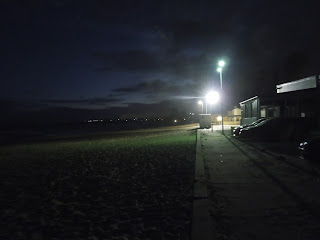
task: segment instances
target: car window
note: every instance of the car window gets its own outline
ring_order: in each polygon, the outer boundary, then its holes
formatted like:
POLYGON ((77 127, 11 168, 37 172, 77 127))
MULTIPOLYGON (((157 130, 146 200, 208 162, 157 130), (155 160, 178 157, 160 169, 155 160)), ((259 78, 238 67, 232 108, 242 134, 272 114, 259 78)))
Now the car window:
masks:
POLYGON ((265 120, 257 124, 256 126, 261 126, 267 123, 268 122, 270 122, 270 119, 265 119, 265 120))
POLYGON ((259 119, 250 124, 250 126, 255 126, 261 122, 267 119, 259 119))
POLYGON ((258 120, 254 122, 253 121, 252 125, 255 125, 261 122, 261 121, 258 120))

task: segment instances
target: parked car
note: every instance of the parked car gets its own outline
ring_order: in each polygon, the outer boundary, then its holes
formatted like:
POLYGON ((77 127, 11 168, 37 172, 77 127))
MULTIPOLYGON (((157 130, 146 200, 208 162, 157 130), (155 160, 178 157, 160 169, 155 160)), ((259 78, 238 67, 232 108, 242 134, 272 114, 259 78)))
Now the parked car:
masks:
POLYGON ((318 158, 320 145, 320 136, 316 136, 316 137, 309 138, 301 142, 298 147, 300 155, 300 158, 304 159, 315 160, 318 158))
POLYGON ((311 125, 310 123, 310 119, 304 118, 272 118, 261 122, 254 126, 248 127, 241 130, 239 136, 243 138, 249 138, 272 139, 289 139, 296 140, 301 139, 306 136, 309 130, 311 125))
POLYGON ((238 127, 233 130, 233 136, 239 136, 240 131, 245 128, 254 126, 261 122, 266 120, 268 118, 261 118, 257 120, 250 124, 242 125, 238 127))

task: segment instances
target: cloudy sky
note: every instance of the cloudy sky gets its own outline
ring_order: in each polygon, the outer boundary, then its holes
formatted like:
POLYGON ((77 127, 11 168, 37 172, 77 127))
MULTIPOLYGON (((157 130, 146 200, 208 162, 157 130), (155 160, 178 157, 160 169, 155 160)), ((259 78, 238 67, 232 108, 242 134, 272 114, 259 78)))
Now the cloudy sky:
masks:
POLYGON ((0 105, 4 109, 11 109, 29 111, 63 108, 101 111, 102 115, 125 115, 146 114, 157 111, 163 113, 172 110, 172 106, 197 111, 197 98, 204 96, 209 89, 219 89, 219 76, 215 70, 218 59, 224 59, 227 63, 223 73, 224 102, 230 108, 240 101, 256 95, 269 94, 275 91, 275 84, 313 75, 319 71, 318 58, 320 47, 319 23, 320 19, 316 1, 262 1, 257 0, 225 1, 82 1, 65 0, 29 1, 3 0, 0 4, 1 39, 0 74, 1 81, 0 94, 0 105))

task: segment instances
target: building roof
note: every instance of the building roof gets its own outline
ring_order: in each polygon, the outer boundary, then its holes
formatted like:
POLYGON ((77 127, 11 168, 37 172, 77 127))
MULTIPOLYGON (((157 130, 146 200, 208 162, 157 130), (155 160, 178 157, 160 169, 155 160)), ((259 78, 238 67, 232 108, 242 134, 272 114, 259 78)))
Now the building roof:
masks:
POLYGON ((277 92, 278 93, 282 93, 295 91, 309 89, 313 88, 317 88, 317 76, 315 75, 316 76, 312 76, 305 78, 289 82, 277 85, 276 84, 277 92))
POLYGON ((256 97, 253 97, 249 99, 243 101, 238 104, 243 104, 250 101, 254 100, 258 98, 258 96, 254 96, 256 97))

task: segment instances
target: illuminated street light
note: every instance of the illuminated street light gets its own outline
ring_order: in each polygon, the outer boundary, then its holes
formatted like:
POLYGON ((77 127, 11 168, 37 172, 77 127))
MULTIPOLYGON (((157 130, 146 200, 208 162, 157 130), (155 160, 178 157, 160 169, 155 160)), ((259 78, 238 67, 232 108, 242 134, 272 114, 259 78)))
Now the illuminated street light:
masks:
POLYGON ((202 113, 203 115, 203 102, 200 100, 199 99, 198 104, 201 104, 202 108, 201 114, 202 113))
POLYGON ((215 91, 213 91, 209 92, 206 96, 206 101, 211 104, 214 104, 218 102, 220 98, 220 97, 219 93, 215 91))
POLYGON ((224 67, 225 63, 223 60, 220 60, 218 63, 219 68, 220 67, 224 67))
POLYGON ((210 91, 205 97, 206 103, 206 115, 207 113, 207 106, 208 102, 210 104, 214 104, 218 102, 220 98, 220 96, 218 92, 214 91, 210 91))

